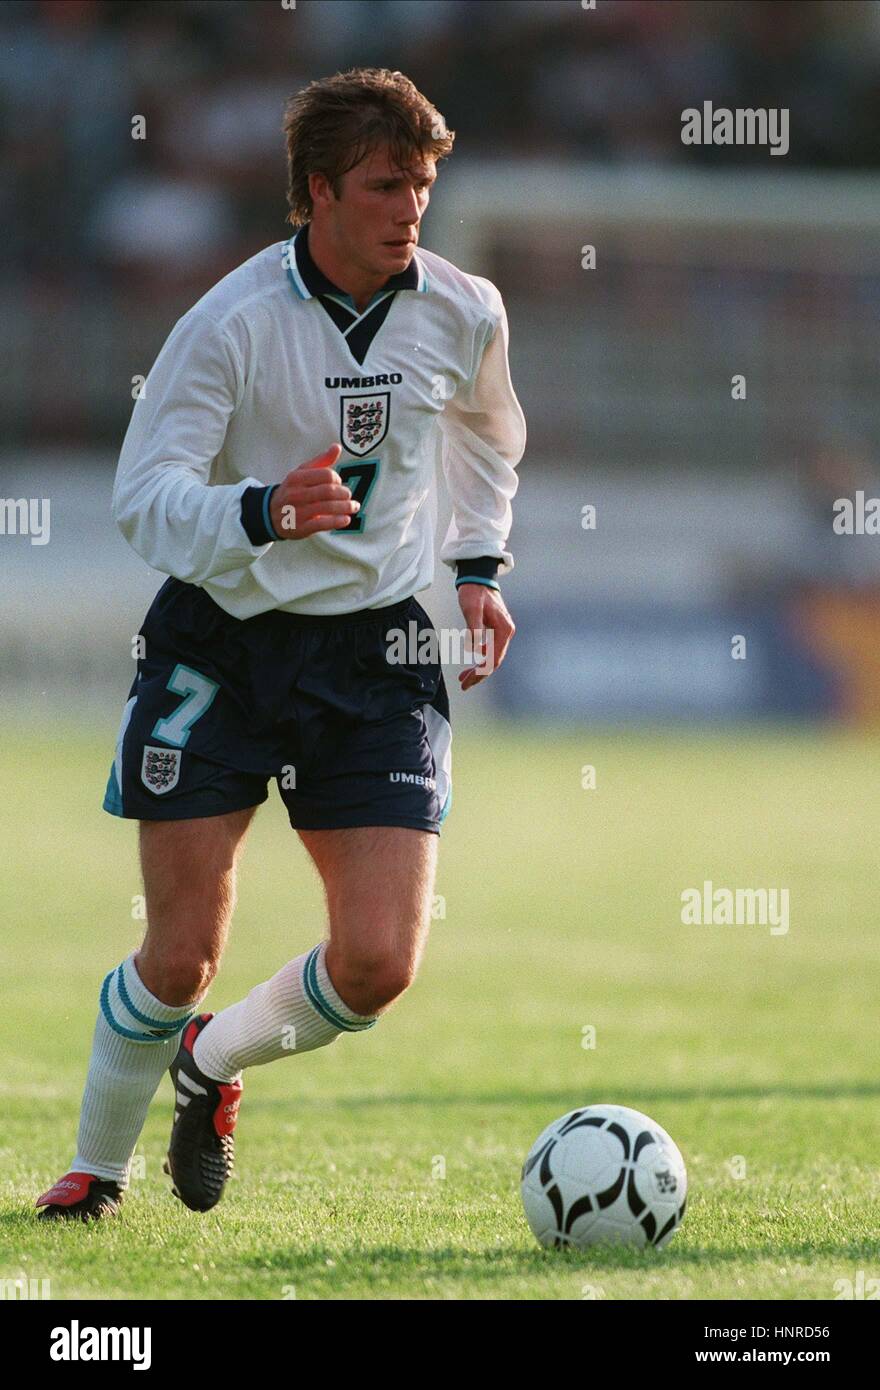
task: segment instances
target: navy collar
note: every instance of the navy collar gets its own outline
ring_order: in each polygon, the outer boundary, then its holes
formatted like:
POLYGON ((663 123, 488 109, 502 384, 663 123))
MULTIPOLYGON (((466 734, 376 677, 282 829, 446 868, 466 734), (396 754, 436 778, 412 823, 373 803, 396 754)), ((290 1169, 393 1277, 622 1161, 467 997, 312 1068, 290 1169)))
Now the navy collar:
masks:
MULTIPOLYGON (((291 280, 299 296, 304 299, 324 295, 332 296, 344 303, 352 304, 350 296, 333 283, 316 265, 310 253, 308 242, 309 223, 305 223, 293 237, 294 256, 288 258, 288 266, 291 280)), ((427 279, 416 252, 405 270, 390 277, 376 294, 380 296, 397 289, 425 290, 427 279)))

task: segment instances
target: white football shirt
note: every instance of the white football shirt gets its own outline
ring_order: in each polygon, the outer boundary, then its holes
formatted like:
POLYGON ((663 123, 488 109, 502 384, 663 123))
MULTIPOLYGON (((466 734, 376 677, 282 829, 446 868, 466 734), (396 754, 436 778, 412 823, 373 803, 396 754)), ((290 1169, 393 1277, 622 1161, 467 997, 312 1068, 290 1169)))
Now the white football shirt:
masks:
POLYGON ((123 442, 113 496, 113 516, 134 550, 154 568, 201 587, 228 613, 243 619, 271 609, 326 615, 387 606, 429 586, 433 578, 438 446, 452 505, 452 520, 439 554, 446 564, 494 556, 502 575, 514 565, 507 546, 526 425, 509 376, 507 319, 499 291, 487 280, 463 272, 438 255, 419 249, 407 270, 389 280, 360 315, 347 295, 327 281, 309 256, 307 225, 288 241, 269 246, 226 276, 176 323, 146 380, 123 442), (335 467, 363 506, 350 527, 297 540, 273 540, 267 514, 269 487, 337 441, 344 449, 335 467))

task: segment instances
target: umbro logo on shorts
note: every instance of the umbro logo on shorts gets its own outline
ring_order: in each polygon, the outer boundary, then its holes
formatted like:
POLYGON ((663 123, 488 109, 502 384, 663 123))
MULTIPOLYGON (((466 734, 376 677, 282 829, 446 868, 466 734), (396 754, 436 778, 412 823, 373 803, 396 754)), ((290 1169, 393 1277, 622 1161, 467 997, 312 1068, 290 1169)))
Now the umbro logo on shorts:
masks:
POLYGON ((423 786, 431 790, 436 790, 436 782, 434 778, 428 777, 418 774, 403 772, 391 772, 388 779, 393 782, 399 782, 423 786))
POLYGON ((141 774, 141 780, 146 787, 158 796, 171 790, 178 784, 182 757, 182 751, 178 749, 165 748, 146 745, 144 749, 141 774))

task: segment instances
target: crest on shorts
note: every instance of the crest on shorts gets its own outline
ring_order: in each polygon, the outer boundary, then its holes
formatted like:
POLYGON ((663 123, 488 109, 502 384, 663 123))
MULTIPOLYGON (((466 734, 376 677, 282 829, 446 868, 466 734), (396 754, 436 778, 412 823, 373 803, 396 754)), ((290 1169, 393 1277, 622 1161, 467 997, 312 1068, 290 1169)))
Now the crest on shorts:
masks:
POLYGON ((388 429, 390 409, 390 391, 371 394, 354 396, 345 394, 341 398, 341 440, 347 451, 358 456, 366 455, 384 439, 388 429))
POLYGON ((172 790, 178 783, 182 756, 182 750, 145 745, 144 750, 141 775, 142 783, 155 794, 160 795, 172 790))

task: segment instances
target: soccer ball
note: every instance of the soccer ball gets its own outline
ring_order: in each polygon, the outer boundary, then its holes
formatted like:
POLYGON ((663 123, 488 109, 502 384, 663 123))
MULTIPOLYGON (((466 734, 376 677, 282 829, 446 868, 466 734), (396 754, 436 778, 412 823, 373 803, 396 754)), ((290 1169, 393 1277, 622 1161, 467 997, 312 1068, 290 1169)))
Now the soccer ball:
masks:
POLYGON ((683 1156, 670 1136, 648 1116, 622 1105, 599 1104, 571 1111, 548 1126, 537 1138, 523 1164, 521 1190, 526 1219, 542 1246, 586 1248, 604 1242, 638 1247, 666 1245, 685 1216, 687 1177, 683 1156))

